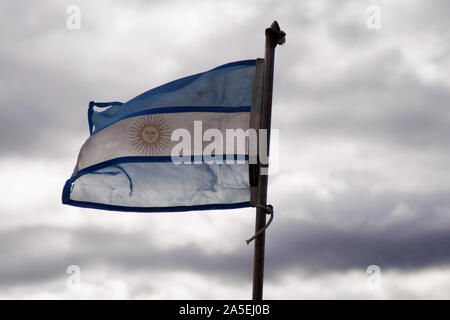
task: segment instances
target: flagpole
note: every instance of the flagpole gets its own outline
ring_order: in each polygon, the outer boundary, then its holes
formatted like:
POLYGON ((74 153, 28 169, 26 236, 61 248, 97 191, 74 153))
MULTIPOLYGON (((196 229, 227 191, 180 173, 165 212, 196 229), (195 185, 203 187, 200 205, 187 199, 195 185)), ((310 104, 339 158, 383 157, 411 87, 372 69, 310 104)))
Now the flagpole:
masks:
MULTIPOLYGON (((268 163, 265 171, 262 175, 260 167, 258 181, 258 202, 259 206, 256 207, 256 211, 255 232, 262 230, 255 238, 253 270, 253 289, 252 300, 263 300, 264 257, 265 251, 265 230, 263 230, 266 224, 266 216, 267 210, 263 207, 267 207, 267 196, 268 174, 267 176, 268 163)), ((265 46, 264 74, 261 118, 260 129, 267 129, 267 154, 269 154, 271 119, 272 99, 273 83, 274 63, 275 47, 279 44, 285 43, 285 33, 280 28, 275 20, 270 27, 265 30, 266 39, 265 46)))

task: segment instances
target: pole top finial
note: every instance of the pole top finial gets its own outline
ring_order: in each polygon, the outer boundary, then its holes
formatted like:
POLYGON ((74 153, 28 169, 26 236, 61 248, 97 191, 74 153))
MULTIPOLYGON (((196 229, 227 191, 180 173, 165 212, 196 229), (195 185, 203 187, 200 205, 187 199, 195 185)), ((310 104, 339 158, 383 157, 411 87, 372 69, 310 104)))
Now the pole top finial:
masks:
POLYGON ((284 44, 286 40, 285 39, 286 33, 280 29, 279 25, 277 21, 275 21, 271 24, 270 28, 265 29, 266 37, 270 37, 274 46, 278 44, 280 45, 284 44))

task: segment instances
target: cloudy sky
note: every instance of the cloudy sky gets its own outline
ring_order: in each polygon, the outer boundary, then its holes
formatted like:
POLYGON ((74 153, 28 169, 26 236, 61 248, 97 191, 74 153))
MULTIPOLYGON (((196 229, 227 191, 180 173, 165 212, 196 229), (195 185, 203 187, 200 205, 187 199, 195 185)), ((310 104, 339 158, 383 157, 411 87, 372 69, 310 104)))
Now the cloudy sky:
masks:
POLYGON ((250 299, 253 247, 244 244, 254 229, 254 209, 205 212, 142 214, 105 212, 61 205, 61 193, 65 180, 71 175, 80 146, 88 136, 87 113, 88 101, 125 101, 158 85, 232 61, 261 57, 264 52, 264 30, 275 18, 287 34, 287 42, 276 51, 272 127, 280 130, 280 171, 269 179, 269 201, 277 211, 266 237, 265 299, 450 298, 450 110, 450 26, 448 20, 449 0, 271 1, 17 1, 7 0, 0 3, 0 298, 51 298, 250 299), (73 4, 81 10, 81 29, 67 29, 68 7, 73 4), (381 29, 367 28, 369 4, 381 8, 381 29), (81 270, 81 286, 68 286, 68 267, 75 265, 81 270), (382 273, 369 274, 368 268, 382 273))

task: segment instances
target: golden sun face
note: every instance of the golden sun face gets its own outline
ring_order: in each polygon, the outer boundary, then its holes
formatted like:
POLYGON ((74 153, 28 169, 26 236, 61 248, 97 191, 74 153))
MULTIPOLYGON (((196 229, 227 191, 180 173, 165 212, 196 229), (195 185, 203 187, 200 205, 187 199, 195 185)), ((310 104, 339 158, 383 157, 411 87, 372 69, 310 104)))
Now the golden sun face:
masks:
POLYGON ((136 150, 144 155, 155 155, 160 153, 166 149, 170 142, 170 132, 169 127, 162 117, 158 115, 144 115, 146 116, 139 117, 132 126, 129 135, 131 143, 136 150))

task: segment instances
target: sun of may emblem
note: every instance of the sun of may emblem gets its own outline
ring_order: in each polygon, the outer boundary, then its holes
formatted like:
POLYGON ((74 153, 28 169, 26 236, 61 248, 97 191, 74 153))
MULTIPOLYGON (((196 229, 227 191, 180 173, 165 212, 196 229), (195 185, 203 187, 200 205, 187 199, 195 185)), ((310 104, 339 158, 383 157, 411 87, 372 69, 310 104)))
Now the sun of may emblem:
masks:
POLYGON ((169 127, 162 117, 158 115, 147 115, 138 118, 131 128, 129 136, 132 144, 135 150, 145 155, 155 155, 160 153, 166 149, 170 142, 170 132, 169 127))

